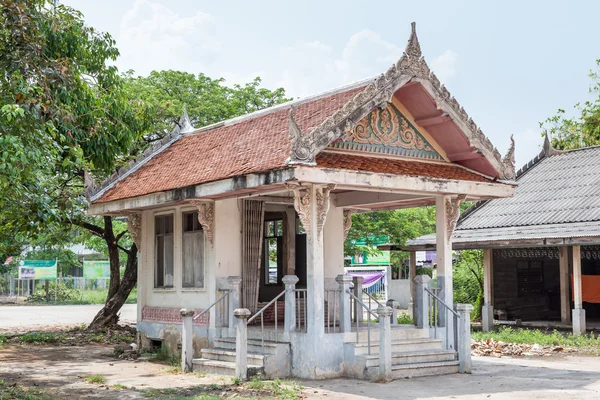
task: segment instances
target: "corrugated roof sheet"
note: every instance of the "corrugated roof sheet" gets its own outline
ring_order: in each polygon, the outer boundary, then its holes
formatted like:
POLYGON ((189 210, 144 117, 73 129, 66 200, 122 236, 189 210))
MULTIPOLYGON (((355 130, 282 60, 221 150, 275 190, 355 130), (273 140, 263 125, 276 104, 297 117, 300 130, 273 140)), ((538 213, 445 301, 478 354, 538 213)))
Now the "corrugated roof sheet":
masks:
POLYGON ((457 231, 492 228, 532 226, 540 230, 539 226, 580 222, 600 221, 600 147, 591 147, 562 153, 544 157, 517 179, 518 185, 515 195, 511 198, 503 198, 490 200, 458 222, 457 231))

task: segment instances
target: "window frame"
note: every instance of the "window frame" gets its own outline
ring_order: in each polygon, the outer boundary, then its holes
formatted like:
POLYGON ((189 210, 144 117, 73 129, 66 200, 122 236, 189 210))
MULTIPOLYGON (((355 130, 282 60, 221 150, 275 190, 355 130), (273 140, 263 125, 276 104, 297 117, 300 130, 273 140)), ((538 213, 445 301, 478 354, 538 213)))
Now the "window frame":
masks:
MULTIPOLYGON (((184 209, 180 211, 181 221, 181 291, 206 291, 206 252, 207 248, 206 243, 206 239, 203 227, 198 220, 198 211, 194 209, 184 209), (185 265, 185 252, 184 250, 186 235, 191 236, 199 232, 202 233, 200 242, 202 255, 200 260, 200 264, 202 279, 202 286, 195 286, 196 277, 194 276, 192 280, 194 286, 186 286, 185 281, 185 274, 186 270, 185 265), (192 215, 192 230, 186 230, 186 215, 190 214, 192 215)), ((195 271, 194 265, 191 270, 195 271)))
MULTIPOLYGON (((154 279, 153 282, 153 289, 162 290, 175 290, 175 231, 174 233, 175 225, 175 214, 172 212, 165 212, 163 213, 158 213, 154 215, 154 227, 153 231, 154 239, 154 251, 153 274, 154 279), (172 284, 168 286, 166 284, 165 286, 167 274, 166 275, 167 265, 163 260, 162 272, 162 285, 158 285, 159 270, 158 265, 159 247, 159 237, 166 238, 170 238, 172 251, 171 252, 171 260, 172 284), (157 233, 157 223, 159 219, 164 218, 168 220, 169 216, 171 220, 170 232, 166 232, 167 228, 162 233, 157 233)), ((163 238, 163 259, 164 259, 165 240, 163 238)))

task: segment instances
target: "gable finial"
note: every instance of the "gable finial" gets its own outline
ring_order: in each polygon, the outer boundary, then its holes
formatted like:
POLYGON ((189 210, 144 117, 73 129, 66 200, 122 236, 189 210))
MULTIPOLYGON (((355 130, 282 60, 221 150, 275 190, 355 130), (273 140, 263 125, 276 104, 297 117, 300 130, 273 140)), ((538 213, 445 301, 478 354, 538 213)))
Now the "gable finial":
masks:
POLYGON ((549 155, 552 153, 553 149, 553 148, 549 139, 548 134, 547 132, 544 133, 544 137, 543 150, 544 154, 549 155))
POLYGON ((179 120, 178 124, 179 128, 179 133, 184 134, 193 132, 195 129, 192 124, 189 118, 187 111, 187 108, 184 104, 183 113, 183 114, 179 120))
POLYGON ((513 135, 510 136, 511 143, 508 150, 506 154, 502 160, 502 171, 501 178, 507 180, 514 180, 516 176, 515 167, 515 143, 513 135))
POLYGON ((310 136, 303 133, 296 122, 293 114, 294 110, 291 106, 288 117, 289 123, 290 151, 290 158, 288 159, 288 163, 314 163, 315 149, 310 139, 310 136))
POLYGON ((416 22, 411 22, 411 34, 406 48, 405 53, 412 58, 421 58, 422 54, 419 42, 416 31, 416 22))

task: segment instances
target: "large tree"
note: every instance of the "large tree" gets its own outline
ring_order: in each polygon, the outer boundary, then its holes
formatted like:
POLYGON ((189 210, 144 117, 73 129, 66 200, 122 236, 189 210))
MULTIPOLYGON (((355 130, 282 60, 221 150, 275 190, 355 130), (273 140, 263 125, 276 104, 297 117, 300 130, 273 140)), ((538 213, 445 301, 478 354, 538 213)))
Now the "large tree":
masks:
POLYGON ((124 224, 108 216, 92 218, 85 215, 87 202, 83 195, 84 177, 88 173, 97 180, 101 180, 123 164, 136 157, 153 141, 159 139, 172 128, 185 107, 197 127, 285 101, 283 88, 272 91, 260 87, 260 79, 243 86, 226 87, 222 80, 174 71, 153 72, 149 77, 135 77, 131 72, 122 77, 111 63, 119 54, 114 41, 108 34, 98 32, 84 23, 83 17, 78 11, 63 5, 56 6, 47 0, 0 0, 0 188, 4 194, 0 201, 0 252, 14 251, 24 243, 10 238, 25 237, 34 243, 40 234, 68 242, 76 231, 95 236, 105 244, 111 265, 111 279, 106 304, 89 326, 95 328, 114 323, 118 320, 117 314, 137 280, 137 249, 124 224), (123 261, 126 267, 122 278, 118 272, 123 261))
POLYGON ((596 61, 597 67, 596 71, 590 71, 589 75, 592 81, 589 90, 591 99, 575 105, 576 115, 570 118, 564 109, 559 109, 556 115, 539 124, 543 130, 542 135, 548 135, 554 148, 561 149, 572 149, 591 146, 600 145, 600 59, 596 61))

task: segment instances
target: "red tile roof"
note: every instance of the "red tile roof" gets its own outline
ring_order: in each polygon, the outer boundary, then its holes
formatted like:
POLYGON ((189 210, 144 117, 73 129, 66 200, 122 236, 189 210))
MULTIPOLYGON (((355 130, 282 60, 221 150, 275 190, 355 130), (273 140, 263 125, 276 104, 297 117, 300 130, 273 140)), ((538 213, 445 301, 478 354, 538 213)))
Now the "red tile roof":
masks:
MULTIPOLYGON (((289 156, 290 147, 288 114, 290 107, 283 107, 275 110, 239 121, 229 123, 183 137, 110 188, 93 203, 101 203, 184 187, 232 177, 238 175, 260 172, 287 167, 285 161, 289 156)), ((299 104, 294 107, 294 117, 301 130, 306 133, 340 108, 365 87, 359 86, 299 104)))
POLYGON ((337 169, 343 169, 400 175, 418 176, 436 178, 450 179, 483 182, 490 182, 491 180, 481 175, 474 173, 454 164, 443 164, 405 160, 401 159, 392 159, 373 157, 367 157, 351 154, 328 152, 318 154, 316 159, 317 167, 337 169))

